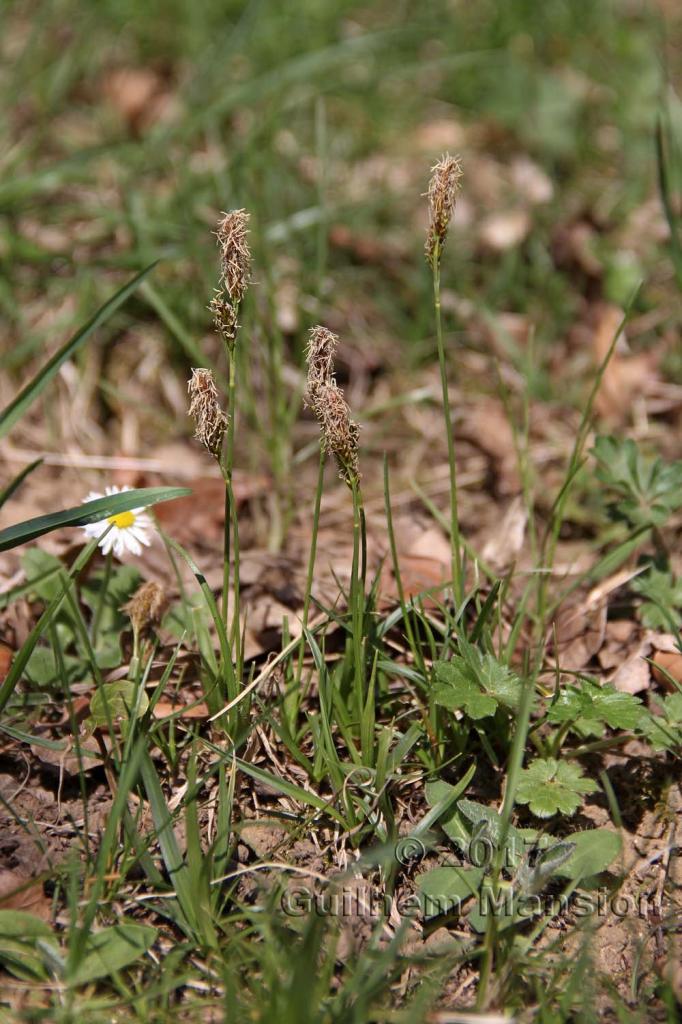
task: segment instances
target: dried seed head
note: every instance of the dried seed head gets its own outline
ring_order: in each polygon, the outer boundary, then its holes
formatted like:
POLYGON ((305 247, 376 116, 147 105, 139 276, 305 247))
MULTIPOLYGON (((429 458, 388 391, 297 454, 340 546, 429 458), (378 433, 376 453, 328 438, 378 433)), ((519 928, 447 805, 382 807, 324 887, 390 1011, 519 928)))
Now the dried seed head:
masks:
POLYGON ((461 165, 458 158, 446 154, 431 168, 431 176, 427 193, 429 212, 429 227, 425 247, 426 259, 432 267, 439 262, 451 218, 454 211, 462 173, 461 165))
POLYGON ((228 418, 221 408, 218 399, 218 393, 212 372, 203 368, 197 368, 192 370, 192 377, 188 383, 188 390, 190 397, 189 415, 195 419, 195 436, 216 459, 220 457, 223 439, 228 425, 228 418))
POLYGON ((316 388, 320 385, 333 383, 334 377, 333 356, 338 343, 338 336, 322 326, 318 325, 310 329, 306 355, 308 366, 306 401, 313 408, 311 398, 316 388))
POLYGON ((122 608, 128 615, 135 633, 140 634, 143 630, 160 621, 167 604, 167 600, 164 588, 154 581, 148 581, 142 585, 122 608))
POLYGON ((223 215, 217 226, 217 237, 220 250, 222 284, 231 302, 237 305, 242 299, 249 285, 251 270, 251 254, 247 239, 249 215, 245 209, 239 209, 223 215))
POLYGON ((307 383, 304 398, 307 405, 312 409, 320 424, 324 449, 334 455, 338 464, 341 478, 350 486, 359 480, 358 450, 359 446, 359 427, 351 418, 349 406, 334 379, 333 357, 339 338, 324 327, 317 326, 311 329, 306 353, 308 364, 307 383))
POLYGON ((336 458, 340 477, 350 486, 359 480, 359 428, 357 423, 352 420, 349 406, 344 397, 342 392, 335 383, 317 384, 313 409, 320 423, 325 450, 331 453, 336 458))
POLYGON ((228 345, 232 345, 235 341, 238 328, 237 315, 236 309, 230 302, 225 299, 224 293, 217 290, 210 303, 210 308, 213 314, 214 322, 216 328, 228 345))

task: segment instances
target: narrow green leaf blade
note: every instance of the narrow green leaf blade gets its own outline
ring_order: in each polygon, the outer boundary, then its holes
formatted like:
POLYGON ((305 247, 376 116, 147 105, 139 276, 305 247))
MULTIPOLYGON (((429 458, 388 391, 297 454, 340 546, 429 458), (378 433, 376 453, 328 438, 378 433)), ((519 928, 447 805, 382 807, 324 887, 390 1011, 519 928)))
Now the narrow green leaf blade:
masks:
POLYGON ((0 439, 6 435, 40 394, 56 374, 63 363, 68 360, 99 326, 105 322, 128 298, 156 265, 157 260, 137 275, 110 298, 80 330, 53 355, 38 373, 0 413, 0 439))
POLYGON ((42 464, 43 460, 42 457, 33 461, 21 470, 0 493, 0 508, 4 505, 9 498, 13 495, 23 482, 36 468, 42 464))
POLYGON ((109 517, 135 508, 146 507, 190 494, 191 490, 187 488, 169 487, 135 489, 108 496, 54 513, 36 517, 14 525, 0 532, 0 552, 33 540, 42 535, 58 528, 78 526, 99 522, 109 517))
POLYGON ((89 983, 100 978, 109 977, 113 971, 117 971, 141 958, 156 940, 157 932, 154 927, 131 922, 123 922, 95 933, 89 937, 85 955, 78 965, 70 981, 72 985, 81 985, 89 983))

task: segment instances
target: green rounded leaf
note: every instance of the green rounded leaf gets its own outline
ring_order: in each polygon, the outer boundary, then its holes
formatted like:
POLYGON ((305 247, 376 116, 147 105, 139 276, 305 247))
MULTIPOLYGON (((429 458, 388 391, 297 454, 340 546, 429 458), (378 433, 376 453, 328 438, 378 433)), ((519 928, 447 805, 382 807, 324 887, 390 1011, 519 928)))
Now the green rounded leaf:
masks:
POLYGON ((592 829, 573 834, 569 838, 575 849, 571 857, 556 870, 556 874, 576 881, 597 874, 607 869, 620 852, 622 844, 620 835, 616 832, 608 829, 592 829))

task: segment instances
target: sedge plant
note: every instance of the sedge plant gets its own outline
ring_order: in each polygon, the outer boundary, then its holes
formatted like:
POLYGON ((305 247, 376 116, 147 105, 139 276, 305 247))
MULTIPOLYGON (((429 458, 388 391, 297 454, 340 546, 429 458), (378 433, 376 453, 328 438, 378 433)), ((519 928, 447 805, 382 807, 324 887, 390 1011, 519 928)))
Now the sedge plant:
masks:
MULTIPOLYGON (((365 657, 364 617, 365 613, 366 565, 366 530, 359 469, 359 427, 351 417, 350 409, 335 379, 333 359, 339 337, 320 325, 311 328, 306 354, 308 368, 305 401, 320 422, 322 450, 335 456, 341 478, 351 491, 353 507, 353 552, 349 598, 350 614, 350 642, 353 670, 353 697, 357 722, 363 724, 369 711, 364 679, 365 657)), ((366 738, 367 729, 360 729, 366 738)))
POLYGON ((425 255, 432 272, 438 356, 448 456, 450 485, 450 525, 452 583, 455 605, 461 604, 464 593, 464 586, 458 512, 457 478, 455 444, 449 395, 441 310, 441 260, 450 222, 453 215, 462 172, 458 158, 446 154, 433 166, 427 194, 429 215, 429 224, 425 248, 425 255))
MULTIPOLYGON (((226 670, 226 677, 233 682, 241 677, 240 591, 239 570, 239 537, 237 513, 232 481, 233 473, 237 377, 236 341, 239 327, 238 312, 250 281, 252 256, 247 238, 249 215, 243 208, 221 215, 216 232, 220 254, 220 281, 210 305, 216 327, 224 346, 228 367, 227 413, 223 410, 212 369, 195 368, 188 386, 190 398, 189 412, 195 422, 195 435, 218 464, 225 486, 225 510, 223 556, 222 621, 229 639, 230 657, 236 671, 226 670), (234 600, 231 622, 229 604, 231 560, 234 567, 232 581, 234 600)), ((225 695, 232 701, 237 696, 233 685, 225 695)))

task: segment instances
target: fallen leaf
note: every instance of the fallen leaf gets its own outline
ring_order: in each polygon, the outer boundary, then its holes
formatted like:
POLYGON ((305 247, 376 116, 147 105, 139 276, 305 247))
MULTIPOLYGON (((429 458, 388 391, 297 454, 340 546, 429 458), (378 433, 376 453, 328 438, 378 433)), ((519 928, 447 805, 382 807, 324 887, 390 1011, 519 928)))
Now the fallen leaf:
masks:
POLYGON ((14 653, 10 647, 4 643, 0 643, 0 682, 4 681, 10 669, 14 653))
POLYGON ((45 895, 42 884, 20 871, 5 869, 0 869, 0 910, 16 910, 30 913, 46 921, 50 919, 50 901, 45 895))
MULTIPOLYGON (((190 495, 160 504, 155 507, 155 515, 166 531, 177 541, 185 546, 198 542, 204 545, 222 538, 224 518, 224 484, 220 477, 200 477, 188 480, 185 484, 193 490, 190 495)), ((267 476, 235 471, 233 475, 233 493, 238 506, 268 490, 271 482, 267 476)))
MULTIPOLYGON (((449 540, 439 526, 431 525, 424 529, 415 528, 413 523, 398 520, 395 525, 396 538, 398 550, 398 561, 402 586, 406 599, 416 597, 427 590, 444 587, 451 580, 451 552, 449 540)), ((381 590, 383 598, 391 603, 398 599, 398 589, 390 558, 384 562, 381 578, 381 590)), ((438 604, 437 595, 433 597, 424 597, 424 607, 435 608, 438 604)))
POLYGON ((58 750, 44 747, 37 743, 30 744, 30 748, 34 756, 43 764, 48 765, 69 776, 78 776, 82 770, 87 771, 101 766, 103 761, 97 742, 91 737, 81 739, 80 746, 81 757, 78 759, 72 740, 66 742, 63 749, 58 750))
POLYGON ((555 631, 549 636, 554 643, 554 655, 561 670, 579 671, 585 667, 602 646, 605 633, 607 611, 604 603, 590 605, 587 601, 571 606, 565 605, 559 610, 555 622, 555 631))
MULTIPOLYGON (((643 393, 655 375, 655 354, 650 352, 637 355, 627 355, 627 347, 624 335, 621 330, 615 349, 605 370, 595 400, 595 410, 607 422, 618 424, 625 423, 631 414, 632 402, 637 395, 643 393)), ((595 311, 596 321, 592 341, 595 366, 600 367, 607 355, 623 319, 623 310, 614 305, 602 304, 595 311)))
POLYGON ((186 705, 180 702, 174 701, 160 700, 155 705, 152 712, 153 716, 158 719, 168 718, 172 715, 184 720, 203 720, 208 718, 210 714, 209 710, 206 704, 202 702, 186 705))
POLYGON ((521 496, 517 496, 510 504, 501 521, 495 528, 494 532, 482 549, 482 559, 496 570, 509 566, 514 560, 522 548, 527 520, 527 511, 521 496))
POLYGON ((501 401, 491 398, 477 401, 471 408, 460 431, 460 435, 479 448, 494 461, 495 485, 498 492, 507 496, 517 495, 520 490, 519 470, 513 431, 507 414, 501 401))
POLYGON ((677 683, 682 684, 682 654, 678 651, 656 651, 653 657, 654 666, 653 671, 654 678, 666 688, 671 691, 676 692, 673 684, 668 677, 672 677, 677 683))
POLYGON ((623 693, 636 694, 649 688, 651 671, 649 663, 646 658, 650 652, 651 644, 644 642, 638 650, 624 661, 609 680, 616 690, 623 693))

